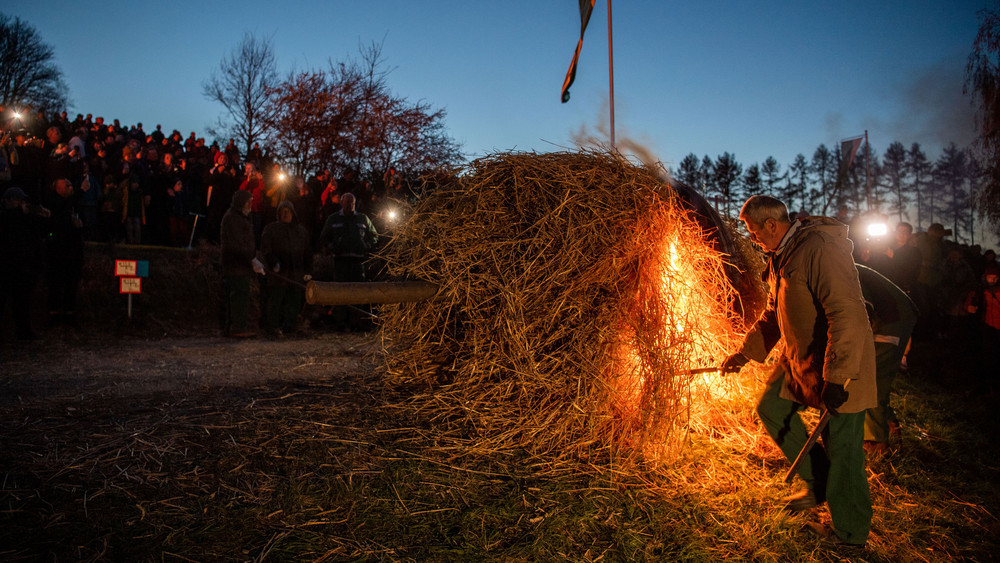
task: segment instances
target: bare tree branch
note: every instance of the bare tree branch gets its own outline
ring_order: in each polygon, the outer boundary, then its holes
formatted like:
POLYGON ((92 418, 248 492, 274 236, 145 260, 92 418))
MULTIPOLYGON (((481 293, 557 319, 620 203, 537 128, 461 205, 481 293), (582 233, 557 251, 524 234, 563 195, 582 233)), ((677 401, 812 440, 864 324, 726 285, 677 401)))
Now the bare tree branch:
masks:
POLYGON ((220 62, 219 67, 203 85, 203 93, 206 98, 220 103, 226 110, 228 120, 223 121, 233 137, 245 144, 247 152, 257 142, 265 140, 267 136, 267 124, 269 120, 269 97, 278 81, 276 61, 270 38, 260 39, 248 31, 238 46, 220 62))

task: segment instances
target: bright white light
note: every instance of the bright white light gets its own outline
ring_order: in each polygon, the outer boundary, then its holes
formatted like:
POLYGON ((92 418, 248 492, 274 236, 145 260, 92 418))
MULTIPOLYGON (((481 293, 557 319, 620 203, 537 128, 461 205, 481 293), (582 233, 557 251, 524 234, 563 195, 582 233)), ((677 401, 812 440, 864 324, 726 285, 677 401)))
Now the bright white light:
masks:
POLYGON ((878 237, 885 236, 888 232, 887 225, 884 223, 878 222, 868 224, 867 231, 869 237, 878 237))
POLYGON ((279 180, 283 181, 287 178, 286 177, 285 173, 280 173, 279 176, 279 180))
POLYGON ((395 210, 390 210, 388 213, 388 217, 390 220, 394 220, 397 218, 397 214, 395 210))
POLYGON ((21 114, 18 112, 14 112, 13 115, 14 119, 21 119, 21 114))

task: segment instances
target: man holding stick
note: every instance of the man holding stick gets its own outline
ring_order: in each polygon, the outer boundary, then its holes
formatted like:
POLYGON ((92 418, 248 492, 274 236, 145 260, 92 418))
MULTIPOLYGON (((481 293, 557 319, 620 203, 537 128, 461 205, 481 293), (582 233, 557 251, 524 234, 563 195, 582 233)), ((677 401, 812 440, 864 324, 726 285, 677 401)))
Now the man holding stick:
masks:
POLYGON ((853 245, 847 237, 848 226, 828 217, 805 217, 791 222, 785 204, 770 196, 752 196, 739 212, 754 243, 770 254, 765 275, 769 286, 768 306, 747 335, 740 350, 725 360, 721 370, 735 373, 750 359, 763 363, 771 349, 780 344, 781 354, 756 409, 767 431, 789 460, 795 460, 809 436, 799 413, 805 407, 823 408, 834 414, 822 434, 822 445, 815 445, 796 470, 809 488, 787 499, 785 509, 798 513, 827 501, 833 524, 832 528, 812 521, 807 527, 833 543, 863 547, 870 530, 872 515, 871 499, 865 471, 864 438, 865 409, 876 406, 875 353, 873 338, 852 253, 853 245))

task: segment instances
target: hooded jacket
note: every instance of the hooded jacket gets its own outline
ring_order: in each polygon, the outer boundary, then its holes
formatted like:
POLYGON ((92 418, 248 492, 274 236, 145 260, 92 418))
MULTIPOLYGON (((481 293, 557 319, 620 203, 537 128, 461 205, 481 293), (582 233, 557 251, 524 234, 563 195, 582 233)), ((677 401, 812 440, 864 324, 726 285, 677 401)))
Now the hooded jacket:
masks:
POLYGON ((251 198, 251 193, 244 191, 238 191, 233 194, 230 207, 222 219, 220 233, 221 253, 223 276, 253 276, 252 260, 256 257, 256 244, 251 219, 242 212, 243 207, 251 198))
MULTIPOLYGON (((859 276, 852 257, 853 244, 847 237, 848 226, 828 217, 809 217, 794 222, 769 260, 765 274, 769 288, 768 306, 747 336, 741 352, 747 357, 762 363, 772 348, 780 345, 780 364, 786 375, 780 397, 822 409, 821 392, 825 381, 844 385, 850 396, 837 412, 854 413, 876 406, 875 354, 873 337, 859 282, 859 276)), ((783 370, 777 369, 772 377, 778 377, 783 370)))

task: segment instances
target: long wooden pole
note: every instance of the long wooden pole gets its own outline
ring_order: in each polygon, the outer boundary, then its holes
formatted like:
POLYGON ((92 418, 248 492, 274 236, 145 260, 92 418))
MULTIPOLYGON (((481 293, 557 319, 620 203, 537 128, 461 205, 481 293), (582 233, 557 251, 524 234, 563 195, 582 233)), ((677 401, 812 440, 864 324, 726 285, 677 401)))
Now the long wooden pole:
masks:
POLYGON ((607 0, 608 18, 608 39, 609 55, 610 113, 610 144, 613 149, 615 146, 615 114, 614 91, 613 56, 612 18, 612 0, 607 0))
POLYGON ((872 199, 870 175, 871 155, 871 150, 868 138, 868 131, 865 130, 866 167, 866 189, 868 209, 870 212, 872 209, 872 199))
POLYGON ((419 281, 379 282, 324 282, 310 281, 306 286, 306 300, 309 304, 332 305, 349 305, 387 303, 412 302, 424 300, 434 296, 438 290, 438 285, 429 282, 419 281))

